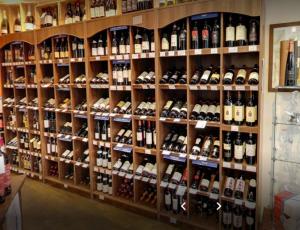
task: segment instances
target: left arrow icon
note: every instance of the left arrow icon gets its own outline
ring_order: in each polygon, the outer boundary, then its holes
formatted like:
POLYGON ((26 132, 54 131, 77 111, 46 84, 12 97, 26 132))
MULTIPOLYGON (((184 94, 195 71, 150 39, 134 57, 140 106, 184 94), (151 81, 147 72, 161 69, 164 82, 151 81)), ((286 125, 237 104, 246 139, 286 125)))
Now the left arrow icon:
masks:
POLYGON ((181 207, 185 212, 186 210, 185 206, 186 202, 183 202, 181 206, 181 207))

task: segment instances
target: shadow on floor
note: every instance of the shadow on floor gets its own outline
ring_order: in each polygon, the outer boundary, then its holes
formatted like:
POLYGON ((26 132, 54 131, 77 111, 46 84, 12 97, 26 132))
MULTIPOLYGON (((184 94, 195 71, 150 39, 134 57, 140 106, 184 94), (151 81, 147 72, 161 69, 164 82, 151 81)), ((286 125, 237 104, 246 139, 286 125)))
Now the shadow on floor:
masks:
POLYGON ((58 188, 53 187, 31 179, 26 179, 24 186, 22 189, 22 203, 24 223, 24 230, 78 230, 101 229, 111 229, 122 230, 128 229, 132 230, 137 229, 141 230, 154 229, 172 230, 179 229, 168 224, 160 222, 156 220, 142 216, 136 214, 110 205, 101 203, 58 188))

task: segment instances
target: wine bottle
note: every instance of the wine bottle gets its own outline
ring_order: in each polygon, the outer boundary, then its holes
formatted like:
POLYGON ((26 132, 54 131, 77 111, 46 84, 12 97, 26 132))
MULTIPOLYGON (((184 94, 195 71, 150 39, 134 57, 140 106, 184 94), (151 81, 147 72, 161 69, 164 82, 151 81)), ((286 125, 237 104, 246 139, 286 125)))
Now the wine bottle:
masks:
POLYGON ((215 69, 213 72, 213 74, 212 74, 210 79, 209 82, 211 84, 218 84, 220 80, 220 76, 219 69, 215 69))
POLYGON ((169 115, 170 110, 173 106, 174 105, 174 101, 168 100, 170 101, 167 101, 163 108, 163 109, 160 115, 162 117, 168 117, 169 115))
POLYGON ((207 113, 205 119, 207 121, 212 121, 213 118, 215 114, 216 109, 216 105, 214 104, 210 104, 208 108, 207 113))
POLYGON ((147 53, 150 52, 150 44, 148 35, 146 30, 145 29, 143 34, 142 41, 142 51, 143 53, 147 53))
POLYGON ((236 39, 235 39, 238 46, 243 46, 247 44, 247 29, 245 25, 243 23, 243 19, 241 15, 239 18, 239 22, 237 26, 236 27, 236 39))
POLYGON ((113 31, 112 46, 111 53, 114 55, 118 54, 118 45, 116 31, 113 31))
POLYGON ((3 10, 2 12, 2 16, 3 18, 1 24, 1 35, 5 35, 9 33, 9 25, 7 17, 6 10, 3 10))
POLYGON ((202 75, 202 67, 199 68, 201 69, 196 70, 194 74, 191 79, 190 84, 195 84, 199 83, 200 78, 202 75))
POLYGON ((179 117, 180 111, 184 104, 184 102, 179 100, 180 101, 177 101, 171 109, 170 114, 169 112, 169 117, 174 118, 175 118, 179 117))
POLYGON ((214 25, 212 31, 212 36, 211 34, 212 40, 212 47, 215 48, 219 47, 220 45, 220 31, 219 33, 220 26, 218 24, 217 18, 214 22, 214 25))
POLYGON ((220 140, 219 142, 218 138, 216 138, 213 143, 213 149, 211 155, 211 157, 217 159, 219 156, 220 140))
POLYGON ((169 211, 172 209, 172 196, 170 190, 167 188, 166 187, 164 194, 164 201, 166 210, 169 211))
POLYGON ((285 85, 288 86, 295 86, 296 84, 296 72, 295 57, 295 53, 294 42, 295 41, 291 40, 289 42, 289 50, 287 59, 286 63, 285 80, 285 85))
POLYGON ((245 68, 245 64, 243 67, 239 69, 235 80, 235 84, 240 85, 246 84, 245 83, 247 73, 245 68))
POLYGON ((234 142, 234 159, 236 163, 242 163, 243 161, 245 150, 244 146, 244 142, 242 141, 240 131, 239 133, 238 131, 237 136, 234 142))
POLYGON ((227 197, 232 197, 233 195, 234 188, 235 184, 235 182, 234 178, 230 175, 226 177, 225 187, 224 194, 227 197))
POLYGON ((253 92, 251 90, 250 93, 247 104, 246 105, 246 125, 249 126, 255 126, 257 119, 257 105, 255 103, 255 97, 253 92))
POLYGON ((204 24, 201 35, 202 35, 202 48, 209 48, 210 34, 210 30, 206 20, 205 19, 204 24))
POLYGON ((192 49, 199 49, 199 37, 198 26, 198 22, 196 21, 194 21, 193 26, 193 28, 191 32, 192 42, 192 49))
POLYGON ((210 137, 207 137, 203 145, 202 149, 202 153, 201 155, 205 157, 208 157, 210 155, 211 149, 213 143, 212 136, 208 136, 210 137))
POLYGON ((201 177, 200 177, 201 175, 201 171, 198 169, 194 175, 193 177, 193 181, 191 185, 191 188, 194 189, 198 189, 201 177))
POLYGON ((21 32, 22 31, 21 24, 20 13, 18 10, 17 18, 15 19, 14 26, 14 32, 21 32))
POLYGON ((101 131, 101 140, 104 141, 108 141, 107 126, 107 121, 103 121, 103 123, 101 131))
POLYGON ((255 164, 256 148, 256 143, 255 141, 252 133, 249 133, 248 139, 246 141, 246 145, 245 149, 246 155, 246 161, 248 165, 253 165, 255 164))
POLYGON ((192 120, 196 120, 199 115, 199 114, 201 110, 201 105, 199 104, 195 104, 195 106, 194 106, 190 116, 191 121, 192 120))
POLYGON ((222 222, 224 229, 231 229, 232 223, 232 213, 231 206, 229 202, 225 202, 224 208, 223 209, 222 222))
POLYGON ((176 51, 178 48, 178 40, 177 27, 175 23, 173 26, 173 29, 171 35, 171 50, 176 51))
POLYGON ((256 200, 256 180, 254 179, 250 179, 248 191, 247 200, 250 202, 255 202, 256 200))
POLYGON ((233 161, 232 160, 233 155, 232 150, 232 146, 231 135, 229 131, 228 133, 227 131, 226 136, 223 143, 224 160, 224 161, 229 162, 233 161))
POLYGON ((246 229, 249 230, 255 230, 256 226, 255 228, 255 209, 247 209, 246 212, 245 221, 246 229))
POLYGON ((191 154, 194 155, 198 156, 200 154, 201 150, 201 146, 203 138, 204 137, 198 137, 197 139, 196 137, 195 143, 192 148, 191 154))
POLYGON ((224 84, 228 85, 233 83, 234 71, 234 66, 232 65, 231 67, 227 69, 227 71, 224 76, 223 80, 223 84, 224 84))
MULTIPOLYGON (((121 35, 119 45, 119 53, 121 54, 125 54, 126 52, 126 48, 125 39, 124 32, 122 32, 121 35)), ((139 34, 138 36, 140 36, 139 34)))
POLYGON ((229 47, 233 47, 235 42, 235 28, 232 24, 232 16, 230 15, 229 17, 228 24, 226 28, 225 35, 226 46, 229 47))
POLYGON ((101 55, 99 56, 104 55, 106 54, 104 46, 104 41, 103 43, 102 35, 100 35, 97 43, 97 48, 96 55, 101 55))
POLYGON ((249 75, 248 82, 249 85, 257 85, 259 81, 258 66, 256 63, 255 65, 251 71, 249 75))
POLYGON ((5 183, 4 185, 5 177, 5 164, 4 153, 3 155, 1 151, 0 153, 0 170, 1 168, 0 175, 0 204, 4 203, 5 201, 5 183))
POLYGON ((233 103, 231 97, 231 93, 230 91, 226 91, 226 98, 224 104, 224 123, 227 124, 231 124, 233 120, 233 110, 234 108, 233 103))
POLYGON ((137 134, 136 138, 137 140, 137 146, 138 146, 142 147, 144 144, 144 139, 143 134, 142 123, 139 119, 138 123, 137 134))
POLYGON ((243 217, 242 210, 240 205, 236 205, 236 206, 233 213, 233 228, 234 230, 238 230, 242 229, 243 225, 243 217))
POLYGON ((212 71, 212 66, 211 66, 207 68, 203 73, 200 79, 200 84, 207 84, 209 81, 212 71))
POLYGON ((163 33, 162 39, 161 42, 161 50, 164 51, 168 51, 170 49, 170 45, 168 40, 167 33, 163 33))
POLYGON ((186 33, 185 24, 183 24, 179 34, 179 39, 178 37, 179 42, 178 46, 179 50, 186 50, 186 33))
POLYGON ((152 149, 153 143, 153 135, 151 127, 151 125, 150 121, 147 121, 146 137, 146 147, 150 149, 151 147, 152 149))
POLYGON ((221 121, 220 120, 220 105, 217 105, 215 111, 214 115, 213 116, 212 121, 217 122, 221 121))
POLYGON ((202 177, 202 179, 200 183, 200 190, 206 192, 208 191, 211 179, 211 176, 208 170, 202 174, 205 174, 202 177))
POLYGON ((257 45, 258 43, 258 37, 257 24, 255 20, 251 20, 250 22, 249 37, 249 45, 257 45))
POLYGON ((237 94, 237 99, 234 106, 234 121, 236 125, 242 125, 244 121, 245 117, 245 108, 244 104, 242 100, 242 95, 240 91, 238 91, 237 94))
POLYGON ((205 119, 207 116, 208 109, 209 107, 207 103, 206 102, 202 104, 200 112, 198 118, 197 116, 197 120, 205 120, 205 119))

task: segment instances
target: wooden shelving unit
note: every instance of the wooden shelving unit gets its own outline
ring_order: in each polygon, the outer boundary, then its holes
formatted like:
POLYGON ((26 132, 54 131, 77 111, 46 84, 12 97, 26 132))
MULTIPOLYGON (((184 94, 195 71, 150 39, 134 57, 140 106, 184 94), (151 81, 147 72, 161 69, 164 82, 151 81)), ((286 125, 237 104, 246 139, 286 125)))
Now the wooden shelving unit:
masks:
MULTIPOLYGON (((260 1, 215 0, 210 2, 204 1, 192 2, 164 8, 156 8, 142 12, 135 12, 112 17, 89 20, 79 23, 46 28, 0 37, 1 45, 1 75, 3 98, 3 110, 6 145, 15 135, 19 139, 23 133, 28 133, 30 139, 36 136, 40 138, 42 144, 40 153, 35 152, 31 147, 27 150, 21 150, 19 140, 15 146, 7 146, 7 152, 20 157, 12 169, 47 182, 54 183, 90 196, 95 199, 106 200, 126 206, 175 223, 177 222, 207 229, 221 228, 221 224, 215 220, 222 218, 221 212, 209 218, 195 214, 196 194, 216 200, 221 203, 228 201, 248 206, 246 199, 240 200, 223 197, 224 183, 228 170, 250 173, 257 181, 258 191, 260 186, 259 177, 259 165, 260 153, 259 148, 260 122, 254 127, 230 125, 223 124, 223 109, 220 113, 220 122, 207 122, 204 129, 196 128, 197 120, 161 118, 160 114, 166 100, 177 98, 188 102, 188 118, 195 104, 204 99, 214 100, 222 109, 226 91, 241 91, 247 95, 250 91, 256 92, 260 103, 261 81, 261 69, 259 86, 241 85, 223 85, 222 81, 217 85, 190 85, 189 81, 198 65, 208 66, 211 64, 220 67, 221 81, 227 67, 231 65, 252 67, 256 64, 261 65, 263 45, 234 47, 230 48, 224 46, 224 19, 230 13, 247 15, 252 18, 261 16, 260 1), (189 154, 198 134, 204 135, 213 134, 218 137, 222 146, 225 134, 227 132, 255 133, 257 142, 257 163, 250 167, 245 163, 223 162, 222 148, 218 159, 204 158, 196 158, 189 154), (164 187, 172 185, 162 183, 162 179, 169 161, 184 165, 189 172, 185 194, 187 206, 186 213, 174 214, 164 209, 164 187), (218 12, 221 28, 220 47, 195 50, 191 49, 190 35, 191 31, 191 16, 208 12, 218 12), (179 20, 185 23, 187 31, 187 49, 174 52, 164 52, 160 51, 162 31, 179 20), (190 189, 194 174, 199 166, 215 168, 220 174, 220 195, 216 196, 210 192, 194 191, 190 189), (110 150, 112 167, 121 154, 130 154, 133 162, 133 174, 123 174, 111 168, 97 166, 96 161, 97 150, 100 146, 110 150), (160 149, 164 139, 170 129, 175 127, 182 127, 188 137, 187 154, 165 152, 160 149), (131 100, 133 112, 141 101, 151 98, 156 102, 156 115, 152 117, 129 114, 116 114, 111 111, 120 100, 131 100), (139 120, 152 122, 156 129, 156 148, 150 149, 137 146, 135 135, 139 120), (138 55, 134 54, 134 34, 138 27, 154 32, 155 52, 138 55), (130 38, 130 53, 123 55, 111 55, 111 31, 123 25, 130 38), (160 84, 159 81, 167 69, 174 67, 187 69, 188 84, 160 84), (112 75, 114 63, 127 63, 131 69, 131 84, 124 86, 114 86, 112 75), (151 157, 157 164, 157 179, 136 178, 135 171, 145 156, 151 157), (54 59, 55 41, 57 36, 64 36, 68 42, 69 58, 54 59), (103 56, 91 56, 91 41, 100 34, 107 43, 108 54, 103 56), (24 61, 4 62, 4 50, 14 50, 17 44, 22 44, 25 48, 24 61), (114 142, 114 138, 120 128, 125 126, 132 129, 133 137, 132 144, 128 145, 114 142), (97 191, 97 176, 100 172, 112 178, 112 194, 97 191), (94 134, 97 121, 105 122, 110 128, 110 141, 95 140, 94 134), (155 84, 135 84, 136 77, 146 68, 155 70, 155 84), (152 205, 139 202, 139 197, 148 185, 157 191, 157 202, 152 205), (32 162, 36 158, 41 157, 42 170, 37 172, 25 169, 21 159, 25 155, 29 155, 32 162), (74 37, 83 39, 85 56, 81 58, 72 57, 71 42, 74 37), (118 195, 118 188, 125 179, 133 185, 133 196, 127 199, 118 195), (57 129, 51 133, 45 132, 43 121, 45 113, 53 113, 57 129), (102 112, 94 111, 93 104, 101 98, 109 98, 109 111, 102 112), (108 84, 92 84, 91 79, 100 72, 108 73, 109 79, 108 84), (48 60, 41 59, 40 51, 44 41, 51 45, 52 54, 48 60), (57 143, 56 155, 47 155, 47 143, 49 138, 57 143), (13 81, 23 74, 25 78, 25 83, 19 84, 7 81, 7 74, 11 71, 13 81), (89 134, 85 137, 79 137, 75 134, 81 127, 83 123, 87 124, 89 134), (66 121, 72 123, 72 131, 68 134, 59 132, 66 121), (31 46, 35 47, 35 60, 27 60, 27 48, 31 46), (38 111, 39 129, 34 131, 31 117, 38 111), (85 74, 87 81, 83 84, 78 84, 73 80, 81 74, 85 74), (71 100, 70 108, 62 109, 58 107, 67 97, 71 100), (66 149, 74 152, 73 160, 65 159, 62 155, 66 149), (23 112, 29 114, 29 128, 23 128, 23 112), (60 84, 59 79, 69 73, 70 75, 70 84, 60 84), (86 111, 78 111, 75 107, 84 101, 88 101, 86 111), (30 82, 30 72, 33 67, 36 71, 37 83, 30 82), (89 162, 76 161, 88 149, 89 162), (52 97, 55 102, 54 108, 48 108, 43 105, 52 97), (16 126, 12 125, 10 119, 11 110, 16 116, 16 126), (47 77, 54 77, 54 83, 43 83, 42 80, 47 77), (37 96, 38 103, 35 107, 27 104, 37 96), (26 105, 20 105, 19 101, 26 97, 26 105), (10 103, 5 103, 6 98, 16 98, 10 103), (69 174, 73 176, 66 179, 69 174)), ((258 207, 255 215, 259 215, 258 207)), ((257 200, 258 205, 260 200, 258 195, 257 200)))

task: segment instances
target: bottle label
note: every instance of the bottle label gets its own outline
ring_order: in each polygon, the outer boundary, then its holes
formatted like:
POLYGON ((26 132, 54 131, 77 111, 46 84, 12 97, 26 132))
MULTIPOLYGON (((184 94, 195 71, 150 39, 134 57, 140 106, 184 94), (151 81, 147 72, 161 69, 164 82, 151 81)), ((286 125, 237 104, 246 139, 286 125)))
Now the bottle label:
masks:
POLYGON ((241 122, 243 121, 245 116, 244 113, 244 106, 234 106, 234 112, 235 110, 234 115, 234 120, 237 121, 241 122))
POLYGON ((147 41, 143 41, 142 44, 142 50, 145 51, 149 51, 149 42, 147 41))
POLYGON ((117 54, 117 47, 112 47, 112 54, 117 54))
POLYGON ((142 53, 142 45, 140 44, 136 44, 134 45, 135 49, 135 53, 142 53))
POLYGON ((100 55, 105 55, 105 51, 104 47, 98 47, 97 50, 97 54, 100 55))
POLYGON ((232 213, 230 212, 223 212, 223 224, 226 225, 231 225, 232 221, 232 213))
POLYGON ((241 160, 242 158, 243 160, 244 152, 244 146, 242 145, 234 145, 234 155, 235 159, 241 160))
POLYGON ((232 190, 234 190, 234 185, 235 181, 234 178, 230 177, 227 177, 226 181, 225 188, 232 190))
POLYGON ((247 28, 243 25, 238 25, 236 28, 236 40, 239 41, 237 40, 242 40, 246 41, 247 39, 247 28))
POLYGON ((224 79, 227 79, 231 81, 233 78, 233 73, 231 72, 227 72, 224 77, 224 79))
POLYGON ((218 189, 219 191, 219 181, 214 181, 213 184, 213 186, 211 186, 215 189, 218 189))
POLYGON ((256 155, 256 144, 246 144, 246 156, 253 157, 256 155))
POLYGON ((252 226, 253 226, 255 221, 254 222, 254 218, 250 216, 246 216, 246 221, 247 225, 252 226))
POLYGON ((98 6, 98 17, 104 17, 105 15, 105 11, 104 6, 100 6, 99 8, 98 6))
POLYGON ((171 34, 171 47, 177 47, 178 46, 177 42, 178 43, 177 39, 177 35, 173 34, 172 36, 171 34))
POLYGON ((215 105, 211 105, 208 107, 208 111, 206 112, 213 114, 214 114, 216 110, 216 106, 215 105))
POLYGON ((255 106, 253 107, 246 107, 246 121, 249 122, 255 122, 257 119, 257 109, 256 109, 257 107, 255 106))
POLYGON ((21 32, 21 25, 15 25, 14 27, 14 31, 17 32, 21 32))
POLYGON ((108 164, 108 159, 103 159, 102 166, 102 167, 106 168, 108 164))
POLYGON ((52 25, 53 17, 51 15, 47 14, 45 18, 45 24, 48 24, 52 25))
POLYGON ((201 108, 201 112, 205 113, 206 114, 208 110, 209 106, 207 104, 203 104, 201 108))
POLYGON ((169 110, 171 106, 173 103, 173 101, 167 101, 166 106, 165 104, 164 109, 169 110))
POLYGON ((209 38, 209 31, 207 29, 203 29, 202 32, 202 40, 208 40, 209 38))
POLYGON ((44 120, 44 128, 49 128, 49 120, 44 120))
POLYGON ((254 79, 258 81, 259 76, 257 72, 251 72, 249 76, 249 80, 254 79))
POLYGON ((34 28, 34 24, 32 23, 25 23, 25 30, 33 30, 34 28))
POLYGON ((169 206, 169 204, 170 206, 172 202, 171 198, 171 194, 169 193, 167 194, 165 194, 165 205, 169 206))
POLYGON ((233 215, 233 226, 236 228, 241 228, 242 226, 242 215, 239 216, 233 215))
POLYGON ((150 132, 146 133, 146 144, 148 145, 152 145, 152 133, 148 133, 150 132))
POLYGON ((137 174, 141 175, 143 171, 144 167, 143 165, 139 165, 136 171, 136 175, 137 174))
POLYGON ((251 31, 249 35, 249 41, 252 42, 256 42, 257 40, 257 36, 256 29, 255 29, 251 31))
POLYGON ((224 143, 223 145, 223 149, 229 151, 231 151, 231 145, 229 144, 224 143))
POLYGON ((162 50, 169 50, 169 43, 167 39, 165 38, 163 38, 162 41, 162 50))
POLYGON ((211 77, 211 78, 215 80, 219 80, 220 78, 220 74, 218 73, 213 73, 211 77))
POLYGON ((97 189, 98 191, 102 191, 103 187, 103 183, 99 182, 101 183, 97 183, 97 189))
POLYGON ((231 105, 225 105, 224 108, 224 120, 227 121, 231 121, 233 118, 233 106, 231 105))
POLYGON ((235 39, 235 28, 232 26, 227 26, 226 29, 226 39, 224 40, 229 41, 234 41, 235 39))
POLYGON ((202 179, 201 182, 201 186, 206 187, 210 186, 209 185, 209 183, 210 181, 206 179, 202 179))
POLYGON ((220 146, 220 141, 219 140, 215 140, 214 142, 214 146, 220 146))
POLYGON ((201 78, 202 79, 204 80, 208 80, 209 77, 211 72, 210 70, 205 70, 201 78))
POLYGON ((245 181, 241 179, 238 179, 236 183, 235 191, 238 191, 243 193, 245 188, 245 181))
POLYGON ((204 151, 205 150, 208 150, 210 146, 211 142, 209 138, 205 141, 205 142, 203 146, 204 151))
POLYGON ((182 174, 179 172, 175 172, 172 178, 172 180, 175 180, 176 182, 180 182, 181 178, 182 178, 182 174))
POLYGON ((47 153, 50 154, 51 152, 51 144, 49 143, 47 143, 47 153))
POLYGON ((237 78, 241 78, 245 79, 246 77, 246 70, 244 69, 239 69, 237 76, 237 78))
POLYGON ((91 18, 95 18, 95 7, 91 7, 90 10, 91 14, 91 18))
POLYGON ((153 42, 151 42, 151 52, 155 52, 155 43, 153 42))
POLYGON ((174 211, 175 209, 175 212, 178 208, 178 201, 177 197, 173 198, 172 199, 172 205, 174 211))
POLYGON ((126 52, 126 46, 124 45, 119 45, 119 50, 120 48, 119 52, 120 50, 120 54, 125 54, 126 52))
POLYGON ((194 107, 192 112, 194 112, 199 113, 201 110, 201 105, 200 104, 196 104, 194 107))
POLYGON ((200 147, 195 145, 194 147, 193 145, 192 152, 200 152, 201 151, 200 147))
POLYGON ((218 44, 219 38, 219 32, 217 31, 213 31, 212 34, 212 44, 218 44))
POLYGON ((137 132, 137 141, 142 141, 143 139, 143 137, 142 132, 137 132))
POLYGON ((102 133, 101 135, 101 139, 104 141, 108 140, 107 139, 107 137, 106 133, 102 133))
POLYGON ((196 41, 194 42, 198 41, 198 30, 193 30, 192 33, 192 41, 196 41))
POLYGON ((53 19, 53 26, 57 26, 57 19, 53 19))
POLYGON ((123 71, 122 70, 118 70, 117 73, 117 79, 118 83, 122 83, 123 81, 123 71))
POLYGON ((92 56, 97 56, 97 48, 92 48, 92 56))

